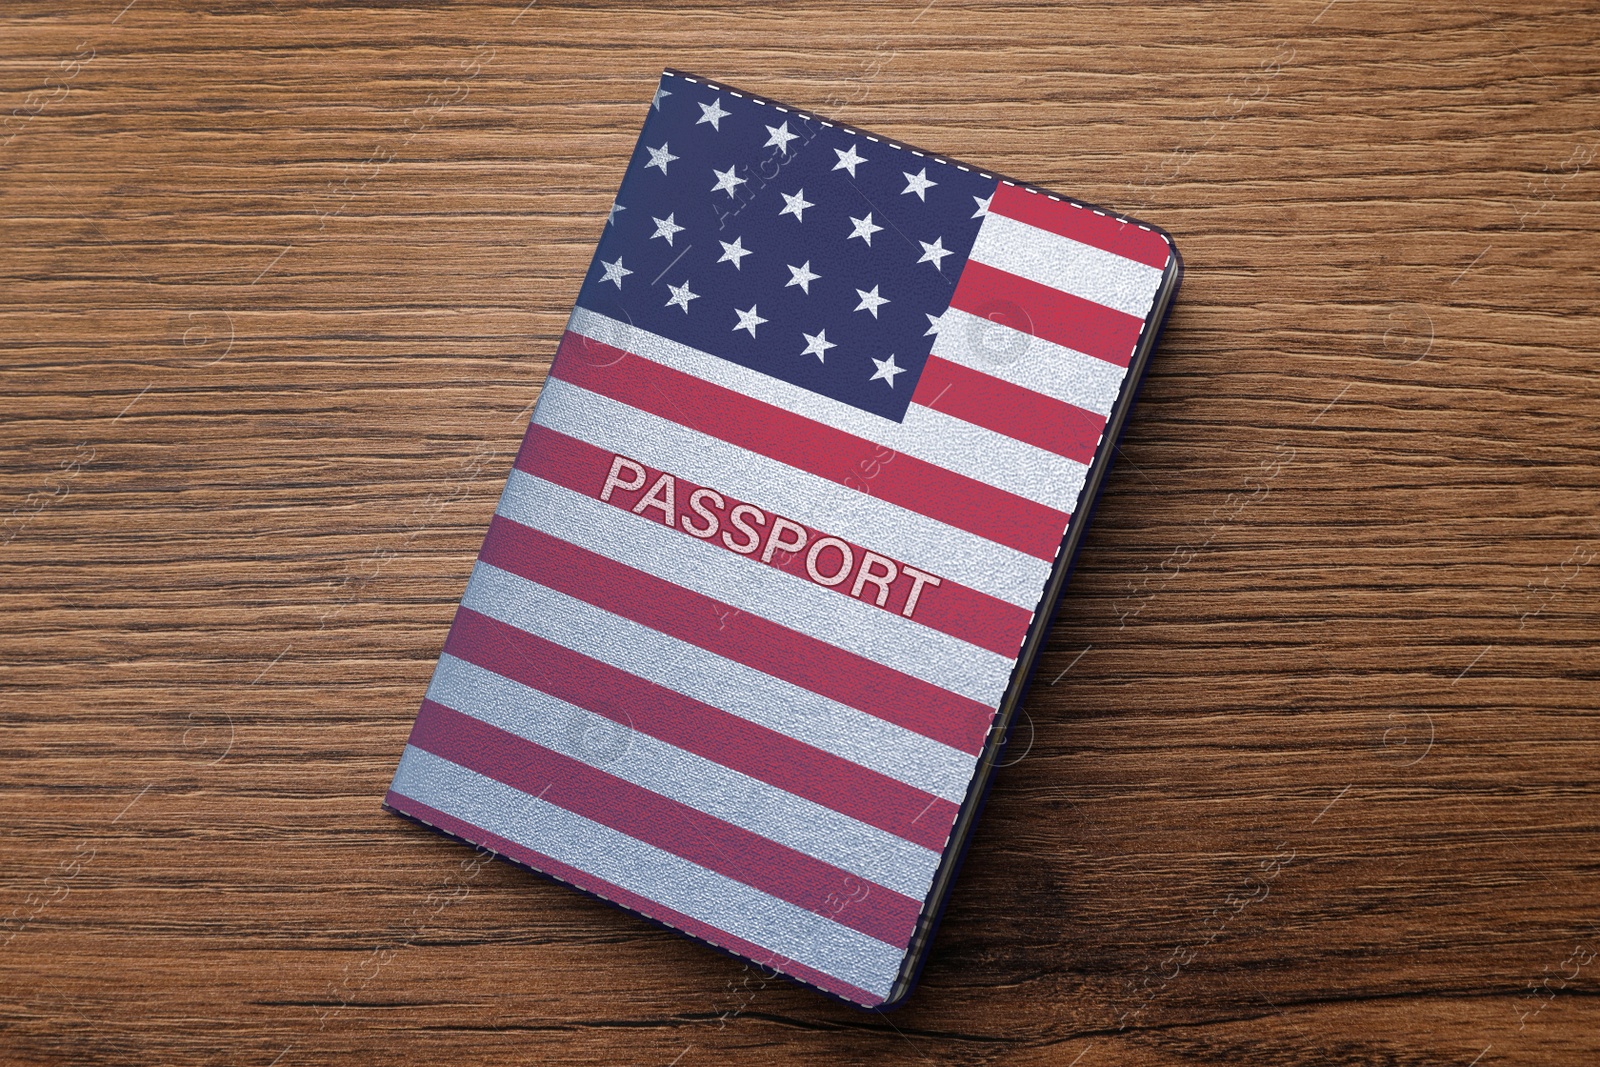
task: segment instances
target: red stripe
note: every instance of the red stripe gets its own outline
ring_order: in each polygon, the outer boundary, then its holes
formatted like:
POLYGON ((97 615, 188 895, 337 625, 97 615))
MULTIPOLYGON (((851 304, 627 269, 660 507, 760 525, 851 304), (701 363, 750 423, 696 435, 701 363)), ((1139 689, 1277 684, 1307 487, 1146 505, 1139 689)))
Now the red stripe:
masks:
POLYGON ((962 272, 951 305, 982 318, 990 318, 1040 338, 1127 368, 1142 330, 1143 320, 1131 315, 969 259, 962 272))
POLYGON ((869 1007, 882 1003, 884 998, 780 955, 515 842, 485 830, 394 791, 387 792, 384 805, 397 812, 468 843, 479 845, 510 861, 532 868, 579 890, 705 942, 859 1004, 869 1007))
POLYGON ((916 458, 892 452, 878 444, 642 358, 569 332, 564 338, 551 372, 553 376, 729 443, 822 477, 1047 561, 1054 559, 1069 517, 1062 512, 916 458), (878 463, 886 452, 892 459, 878 463))
POLYGON ((855 654, 496 515, 478 557, 485 562, 687 642, 828 697, 971 754, 979 753, 995 712, 990 707, 855 654))
POLYGON ((936 851, 943 849, 958 806, 854 763, 468 609, 458 609, 444 652, 746 775, 936 851))
MULTIPOLYGON (((1033 616, 1030 611, 941 577, 940 586, 923 588, 912 615, 913 621, 1002 655, 1015 656, 1033 616)), ((517 469, 597 499, 611 470, 614 454, 532 422, 516 460, 517 469)), ((859 600, 900 615, 913 582, 904 574, 891 583, 883 605, 876 605, 878 586, 863 582, 859 600)), ((679 517, 678 531, 688 539, 680 524, 686 520, 705 530, 707 524, 686 503, 701 486, 675 475, 675 508, 679 517)), ((608 503, 629 511, 665 472, 640 464, 648 472, 642 487, 630 492, 614 486, 608 503)), ((769 565, 809 582, 804 552, 775 552, 769 565)), ((728 511, 745 502, 719 492, 725 507, 710 509, 725 521, 728 511)), ((641 521, 665 523, 663 511, 653 507, 641 514, 641 521)), ((853 579, 831 588, 837 594, 850 597, 856 584, 853 579)), ((806 526, 806 544, 812 544, 829 533, 806 526)), ((850 541, 856 561, 864 561, 866 548, 850 541)), ((720 537, 714 536, 704 542, 734 552, 720 537)), ((765 553, 759 550, 745 558, 759 561, 765 553)))
POLYGON ((991 200, 990 211, 1156 268, 1164 268, 1171 255, 1171 246, 1163 235, 1133 223, 1102 214, 1001 182, 991 200))
POLYGON ((1087 465, 1092 460, 1107 419, 1100 415, 935 356, 929 356, 912 401, 1087 465))
POLYGON ((444 706, 424 700, 408 743, 638 840, 897 947, 906 947, 921 908, 920 902, 817 859, 444 706), (840 899, 851 899, 849 907, 840 908, 840 899))

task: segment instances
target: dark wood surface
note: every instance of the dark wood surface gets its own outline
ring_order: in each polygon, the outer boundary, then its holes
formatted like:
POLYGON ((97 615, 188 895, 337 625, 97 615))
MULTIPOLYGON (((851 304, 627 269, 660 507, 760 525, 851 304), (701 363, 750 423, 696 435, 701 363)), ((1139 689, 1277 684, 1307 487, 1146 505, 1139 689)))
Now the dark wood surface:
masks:
POLYGON ((1590 1064, 1600 1059, 1599 791, 1600 382, 1596 379, 1600 13, 1593 3, 996 3, 738 5, 210 3, 11 3, 0 12, 0 590, 0 1061, 7 1063, 419 1063, 1590 1064), (1189 275, 918 994, 887 1017, 842 1007, 429 834, 378 808, 660 69, 670 64, 1147 218, 1177 235, 1189 275))

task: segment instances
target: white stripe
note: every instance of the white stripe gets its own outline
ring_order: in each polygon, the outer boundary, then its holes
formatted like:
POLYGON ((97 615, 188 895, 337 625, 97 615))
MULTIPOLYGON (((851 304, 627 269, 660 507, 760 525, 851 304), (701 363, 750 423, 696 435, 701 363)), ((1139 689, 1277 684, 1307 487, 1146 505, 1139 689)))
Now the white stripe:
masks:
POLYGON ((1068 513, 1075 506, 1087 469, 1085 465, 979 426, 913 403, 901 424, 581 307, 574 310, 567 328, 592 339, 763 402, 1022 497, 1068 513))
POLYGON ((945 311, 931 352, 938 357, 1009 383, 1108 417, 1119 395, 1127 369, 952 307, 945 311))
POLYGON ((885 554, 923 570, 1031 610, 1037 606, 1050 571, 1050 563, 766 457, 552 377, 541 391, 533 421, 553 430, 748 501, 759 501, 761 507, 885 554))
POLYGON ((878 434, 879 441, 890 448, 1068 514, 1074 511, 1089 469, 1086 464, 1031 445, 919 403, 910 404, 902 424, 889 423, 890 431, 878 434))
POLYGON ((1163 275, 1162 270, 990 211, 982 223, 969 258, 979 262, 1142 319, 1148 315, 1163 275))
POLYGON ((700 594, 988 706, 996 707, 1009 681, 1013 660, 747 557, 739 556, 673 529, 513 468, 496 513, 502 516, 700 594))
POLYGON ((727 658, 479 561, 461 602, 465 607, 760 726, 956 804, 964 800, 973 772, 972 755, 727 658))
POLYGON ((407 746, 392 786, 402 795, 739 938, 878 995, 886 996, 899 970, 904 951, 845 926, 420 749, 407 746))
POLYGON ((920 845, 625 726, 609 719, 450 655, 442 655, 428 690, 428 699, 775 842, 916 900, 925 898, 941 855, 920 845))

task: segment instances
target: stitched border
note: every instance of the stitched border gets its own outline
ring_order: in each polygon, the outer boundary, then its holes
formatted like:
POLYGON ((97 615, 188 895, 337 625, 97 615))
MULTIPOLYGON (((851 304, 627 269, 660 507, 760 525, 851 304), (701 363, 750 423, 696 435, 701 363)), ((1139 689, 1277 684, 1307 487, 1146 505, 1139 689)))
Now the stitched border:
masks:
POLYGON ((713 80, 691 75, 672 68, 664 68, 662 76, 677 78, 690 83, 705 86, 740 99, 745 99, 774 108, 780 112, 801 115, 815 120, 825 127, 841 129, 869 140, 924 158, 931 159, 1033 194, 1133 226, 1161 237, 1168 246, 1169 263, 1173 252, 1173 240, 1163 230, 1127 216, 977 167, 971 166, 949 157, 924 151, 896 140, 872 134, 849 124, 832 121, 807 110, 788 107, 761 96, 737 90, 713 80))

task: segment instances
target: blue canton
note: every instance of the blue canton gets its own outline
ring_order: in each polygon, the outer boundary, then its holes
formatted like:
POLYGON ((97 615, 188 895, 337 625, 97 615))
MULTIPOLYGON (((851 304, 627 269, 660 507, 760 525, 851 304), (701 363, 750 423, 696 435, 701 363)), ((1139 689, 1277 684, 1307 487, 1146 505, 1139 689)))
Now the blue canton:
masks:
POLYGON ((578 305, 889 419, 902 421, 934 340, 932 322, 947 309, 997 180, 731 91, 667 73, 660 84, 578 300, 578 305))

